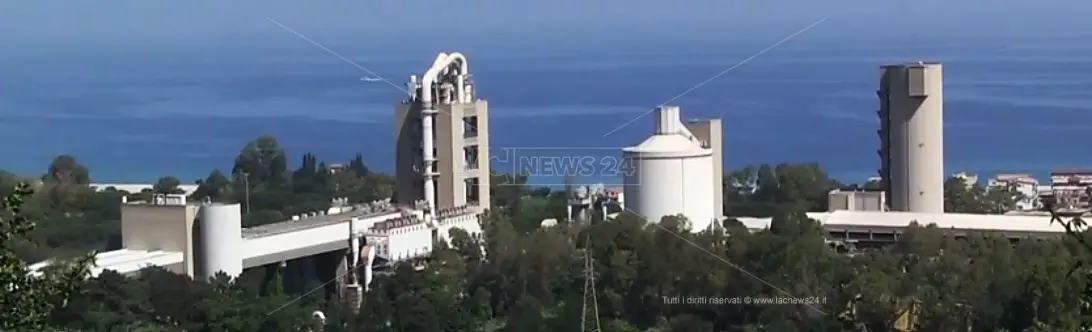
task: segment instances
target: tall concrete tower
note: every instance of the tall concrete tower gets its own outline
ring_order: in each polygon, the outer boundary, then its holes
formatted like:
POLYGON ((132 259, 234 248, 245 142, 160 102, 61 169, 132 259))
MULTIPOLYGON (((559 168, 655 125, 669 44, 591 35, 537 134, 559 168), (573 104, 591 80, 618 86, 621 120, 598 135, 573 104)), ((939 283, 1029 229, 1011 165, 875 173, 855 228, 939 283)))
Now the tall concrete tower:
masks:
POLYGON ((723 136, 722 123, 721 119, 693 119, 688 121, 684 124, 696 138, 701 141, 703 147, 713 150, 713 163, 714 201, 714 216, 719 217, 724 215, 723 180, 724 171, 723 166, 723 136))
POLYGON ((407 84, 409 95, 407 99, 395 107, 396 163, 397 199, 403 205, 423 200, 427 203, 433 217, 438 210, 472 204, 488 209, 490 201, 490 183, 488 103, 474 95, 473 84, 466 58, 458 53, 441 53, 420 79, 415 74, 407 84))
POLYGON ((880 102, 879 116, 881 124, 879 132, 881 146, 879 152, 881 163, 880 173, 892 211, 943 213, 944 203, 943 184, 944 180, 943 165, 943 84, 941 63, 917 63, 883 66, 878 95, 880 102))

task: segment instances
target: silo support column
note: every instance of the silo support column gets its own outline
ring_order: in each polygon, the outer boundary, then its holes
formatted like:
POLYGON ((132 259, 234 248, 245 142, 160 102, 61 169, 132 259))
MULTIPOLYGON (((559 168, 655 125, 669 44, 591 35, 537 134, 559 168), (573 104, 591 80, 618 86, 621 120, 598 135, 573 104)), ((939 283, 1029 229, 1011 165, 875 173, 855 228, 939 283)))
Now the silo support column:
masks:
POLYGON ((323 253, 316 256, 316 274, 322 282, 326 282, 336 279, 336 281, 325 284, 325 299, 330 300, 336 296, 340 296, 341 291, 345 289, 348 279, 347 270, 348 272, 347 250, 336 250, 329 252, 323 253))
POLYGON ((269 295, 276 294, 283 294, 288 287, 286 284, 284 275, 287 264, 286 260, 278 263, 268 264, 262 267, 261 267, 264 271, 263 281, 260 288, 261 294, 269 295))

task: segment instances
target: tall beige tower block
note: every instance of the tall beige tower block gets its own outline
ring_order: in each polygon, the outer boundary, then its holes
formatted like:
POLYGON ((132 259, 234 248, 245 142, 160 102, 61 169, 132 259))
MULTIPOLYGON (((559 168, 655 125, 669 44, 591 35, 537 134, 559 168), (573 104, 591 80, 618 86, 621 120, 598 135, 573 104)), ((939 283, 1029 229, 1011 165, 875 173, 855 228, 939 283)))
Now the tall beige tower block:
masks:
POLYGON ((490 208, 490 160, 488 102, 476 97, 467 59, 461 53, 439 53, 433 65, 419 77, 411 76, 407 86, 408 98, 395 107, 394 121, 396 138, 396 161, 397 201, 402 204, 424 201, 438 210, 469 205, 490 208))
MULTIPOLYGON (((471 204, 487 208, 490 202, 488 102, 480 99, 466 104, 437 105, 434 126, 436 166, 436 208, 442 209, 471 204)), ((406 203, 424 199, 422 165, 421 106, 413 103, 395 106, 396 158, 396 176, 398 201, 406 203)))
POLYGON ((714 216, 724 216, 723 179, 724 172, 723 167, 723 138, 722 123, 720 119, 703 119, 701 120, 689 120, 685 125, 690 132, 697 138, 702 141, 703 148, 708 148, 713 151, 714 197, 714 216))
POLYGON ((879 132, 881 144, 879 154, 881 161, 880 173, 892 211, 943 213, 944 205, 943 184, 944 180, 943 147, 943 84, 941 63, 917 63, 883 66, 878 94, 880 104, 878 114, 881 124, 879 132))

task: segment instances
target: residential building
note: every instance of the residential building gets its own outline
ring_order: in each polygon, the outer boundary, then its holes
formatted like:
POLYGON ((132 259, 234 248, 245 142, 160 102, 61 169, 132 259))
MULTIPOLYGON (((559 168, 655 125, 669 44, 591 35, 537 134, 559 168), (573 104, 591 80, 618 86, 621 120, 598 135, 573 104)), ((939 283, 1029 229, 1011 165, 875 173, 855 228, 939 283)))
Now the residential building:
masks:
POLYGON ((1051 172, 1051 192, 1054 197, 1059 209, 1080 210, 1089 210, 1089 191, 1092 184, 1092 170, 1086 169, 1061 169, 1051 172))
POLYGON ((1040 185, 1038 180, 1028 174, 998 174, 997 176, 989 180, 988 185, 989 189, 1006 186, 1011 187, 1020 194, 1016 203, 1015 209, 1023 211, 1037 210, 1041 206, 1039 197, 1040 189, 1040 185))

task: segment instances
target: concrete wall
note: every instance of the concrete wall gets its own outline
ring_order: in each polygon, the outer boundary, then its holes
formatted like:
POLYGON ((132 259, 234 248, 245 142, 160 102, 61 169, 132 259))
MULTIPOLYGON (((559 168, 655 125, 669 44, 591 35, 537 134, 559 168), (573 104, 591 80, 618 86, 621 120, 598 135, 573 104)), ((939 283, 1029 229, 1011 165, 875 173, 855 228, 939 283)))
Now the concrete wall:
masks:
POLYGON ((395 168, 397 201, 403 204, 410 204, 417 200, 423 199, 423 181, 419 173, 423 171, 422 161, 420 153, 421 137, 420 107, 415 104, 396 104, 393 123, 395 134, 395 168))
MULTIPOLYGON (((434 120, 435 147, 437 160, 435 171, 439 173, 436 179, 437 208, 450 208, 467 204, 465 180, 469 178, 477 178, 479 182, 479 205, 488 206, 490 199, 489 183, 490 185, 488 103, 484 100, 478 100, 473 103, 445 105, 436 105, 438 112, 434 120), (478 145, 477 171, 468 171, 465 164, 464 149, 467 145, 478 145), (477 117, 477 137, 465 138, 463 131, 463 117, 477 117)), ((423 198, 423 181, 419 172, 424 170, 420 154, 421 138, 419 106, 397 105, 395 109, 396 155, 396 174, 399 202, 408 203, 423 198)))
POLYGON ((720 216, 724 215, 724 198, 723 177, 724 173, 723 164, 723 133, 722 124, 720 119, 709 119, 705 120, 693 120, 689 121, 685 124, 688 130, 699 139, 707 143, 709 148, 713 150, 714 193, 714 216, 720 216))
POLYGON ((849 191, 833 190, 828 195, 828 211, 886 211, 886 205, 885 192, 879 191, 849 191))
POLYGON ((883 66, 878 94, 881 104, 879 115, 883 124, 880 131, 884 161, 881 172, 886 182, 887 197, 893 210, 900 211, 938 213, 943 213, 943 183, 945 175, 943 171, 943 89, 942 68, 940 64, 914 63, 912 64, 883 66))
POLYGON ((391 260, 398 261, 406 258, 429 254, 432 250, 433 239, 432 236, 432 230, 427 225, 423 224, 410 225, 398 228, 392 229, 388 232, 387 252, 391 260))
POLYGON ((123 203, 121 207, 122 221, 122 240, 124 248, 132 250, 144 250, 153 251, 157 250, 182 252, 184 256, 182 270, 191 276, 194 272, 194 245, 193 228, 199 205, 153 205, 141 203, 123 203))
POLYGON ((478 181, 478 194, 479 198, 478 205, 486 210, 490 207, 491 197, 491 167, 490 163, 491 159, 491 148, 489 113, 488 101, 478 99, 472 107, 472 111, 467 113, 477 116, 478 135, 474 141, 478 146, 478 159, 477 157, 478 171, 471 175, 477 177, 478 181))
POLYGON ((465 191, 462 180, 463 158, 463 126, 464 108, 459 105, 437 105, 438 112, 435 123, 437 157, 436 170, 440 173, 436 180, 437 190, 437 208, 441 209, 465 204, 465 191))

